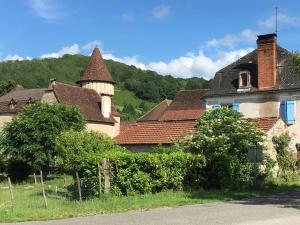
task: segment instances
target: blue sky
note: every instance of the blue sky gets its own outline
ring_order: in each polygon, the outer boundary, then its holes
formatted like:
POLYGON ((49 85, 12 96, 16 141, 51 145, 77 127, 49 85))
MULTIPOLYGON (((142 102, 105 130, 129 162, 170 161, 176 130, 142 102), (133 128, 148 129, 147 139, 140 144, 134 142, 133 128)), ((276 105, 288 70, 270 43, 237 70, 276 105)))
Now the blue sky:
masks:
POLYGON ((300 1, 294 0, 260 0, 245 1, 231 0, 223 1, 211 0, 207 1, 193 0, 166 0, 162 1, 156 0, 147 1, 137 0, 112 0, 108 1, 96 0, 11 0, 2 2, 0 14, 0 60, 19 60, 35 58, 60 57, 64 54, 79 54, 89 55, 93 47, 97 45, 101 48, 104 58, 112 59, 129 64, 135 65, 143 69, 151 69, 163 74, 171 74, 178 77, 202 76, 211 79, 215 71, 240 57, 255 48, 256 34, 275 32, 275 6, 279 6, 278 17, 278 43, 289 50, 300 50, 300 1))

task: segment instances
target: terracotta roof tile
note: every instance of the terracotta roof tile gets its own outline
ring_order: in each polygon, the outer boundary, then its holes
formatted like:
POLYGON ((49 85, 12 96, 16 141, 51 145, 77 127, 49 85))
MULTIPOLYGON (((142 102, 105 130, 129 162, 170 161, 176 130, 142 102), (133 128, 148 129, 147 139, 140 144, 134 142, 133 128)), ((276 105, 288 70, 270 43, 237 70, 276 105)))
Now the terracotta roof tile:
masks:
POLYGON ((60 103, 72 105, 76 105, 80 107, 80 111, 85 118, 89 121, 105 122, 112 123, 116 122, 112 115, 116 112, 112 112, 111 118, 106 118, 102 115, 101 110, 101 97, 95 90, 84 88, 77 87, 57 82, 52 86, 56 97, 60 103))
POLYGON ((120 133, 123 132, 128 129, 132 127, 132 126, 136 124, 136 121, 121 121, 120 124, 120 133))
POLYGON ((109 72, 103 59, 100 52, 99 48, 95 48, 93 51, 93 52, 81 76, 81 79, 78 81, 76 82, 79 83, 85 81, 102 81, 111 83, 115 83, 111 76, 110 72, 109 72))
POLYGON ((18 86, 18 87, 5 95, 0 97, 0 113, 16 113, 20 111, 28 104, 37 101, 41 100, 44 93, 45 93, 46 89, 42 88, 36 89, 23 89, 18 86), (13 107, 11 103, 15 103, 13 105, 13 107))
POLYGON ((262 118, 247 119, 256 123, 259 129, 265 132, 269 131, 276 123, 279 119, 278 117, 260 117, 262 118))
POLYGON ((162 101, 149 111, 137 120, 138 122, 149 121, 158 121, 161 117, 163 114, 168 108, 172 102, 172 100, 166 99, 162 101))
POLYGON ((138 144, 166 144, 171 143, 171 139, 176 139, 180 140, 184 139, 185 135, 189 132, 195 131, 197 122, 194 120, 187 120, 183 121, 161 121, 137 123, 132 125, 128 129, 122 131, 118 136, 114 138, 117 142, 123 145, 138 144))
POLYGON ((197 119, 205 109, 205 104, 202 98, 203 96, 207 91, 206 89, 199 89, 195 90, 188 90, 180 91, 172 102, 168 108, 164 113, 160 119, 160 121, 182 120, 197 119))

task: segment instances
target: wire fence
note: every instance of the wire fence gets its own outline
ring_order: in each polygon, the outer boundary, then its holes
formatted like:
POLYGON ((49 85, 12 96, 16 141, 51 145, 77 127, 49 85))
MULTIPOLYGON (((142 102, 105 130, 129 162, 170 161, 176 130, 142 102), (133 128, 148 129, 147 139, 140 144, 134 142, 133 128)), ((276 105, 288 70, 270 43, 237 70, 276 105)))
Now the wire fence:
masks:
MULTIPOLYGON (((91 191, 89 188, 88 189, 76 171, 73 177, 64 175, 62 176, 49 176, 45 184, 42 170, 40 173, 31 175, 29 180, 28 180, 23 184, 18 184, 14 185, 11 181, 10 177, 7 177, 6 181, 0 183, 0 211, 14 211, 16 207, 39 208, 47 208, 51 202, 58 200, 69 200, 82 202, 85 196, 89 196, 91 191)), ((98 192, 99 196, 110 192, 110 179, 109 160, 104 159, 101 167, 99 163, 97 167, 98 175, 98 192)))

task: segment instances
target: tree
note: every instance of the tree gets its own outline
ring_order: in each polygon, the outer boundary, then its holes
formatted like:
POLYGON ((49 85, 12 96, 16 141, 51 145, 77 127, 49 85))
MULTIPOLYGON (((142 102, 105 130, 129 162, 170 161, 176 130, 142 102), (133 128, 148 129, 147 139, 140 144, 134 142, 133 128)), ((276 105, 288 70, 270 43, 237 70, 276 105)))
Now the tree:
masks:
POLYGON ((188 151, 199 154, 204 154, 207 160, 207 165, 205 169, 205 174, 203 175, 206 179, 206 183, 210 186, 220 187, 224 185, 228 185, 246 183, 251 181, 251 173, 252 171, 250 162, 248 160, 248 151, 254 148, 262 148, 261 144, 263 141, 263 133, 259 130, 255 124, 243 118, 242 114, 234 110, 227 108, 218 108, 220 109, 208 110, 198 119, 197 130, 192 136, 190 140, 185 144, 188 151))
POLYGON ((47 174, 49 170, 49 166, 54 163, 55 157, 57 153, 55 149, 55 139, 63 131, 72 129, 78 131, 82 130, 85 126, 85 121, 80 112, 78 107, 67 105, 57 104, 51 105, 39 102, 39 103, 26 106, 20 113, 13 117, 12 121, 6 124, 3 129, 2 135, 1 146, 4 150, 4 154, 12 161, 19 161, 27 164, 34 170, 43 169, 45 174, 47 174))
POLYGON ((295 52, 293 55, 293 69, 296 74, 300 76, 300 54, 299 52, 295 52))
POLYGON ((84 160, 89 157, 94 157, 98 154, 102 154, 106 152, 119 151, 125 150, 115 142, 108 136, 102 133, 84 130, 79 132, 74 130, 70 130, 61 133, 57 138, 55 143, 56 149, 58 153, 58 164, 66 170, 71 171, 78 169, 81 165, 84 160))
POLYGON ((0 96, 4 95, 11 91, 11 90, 15 88, 16 84, 16 82, 12 80, 7 80, 9 81, 1 81, 0 84, 0 96))

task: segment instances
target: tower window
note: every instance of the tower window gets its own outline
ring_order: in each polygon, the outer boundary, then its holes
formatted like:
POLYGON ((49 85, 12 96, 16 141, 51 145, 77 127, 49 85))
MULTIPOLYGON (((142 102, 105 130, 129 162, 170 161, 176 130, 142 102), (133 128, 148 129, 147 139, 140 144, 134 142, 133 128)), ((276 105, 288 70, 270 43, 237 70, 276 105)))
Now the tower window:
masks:
POLYGON ((250 86, 250 72, 248 71, 241 71, 239 74, 239 88, 249 88, 250 86))

